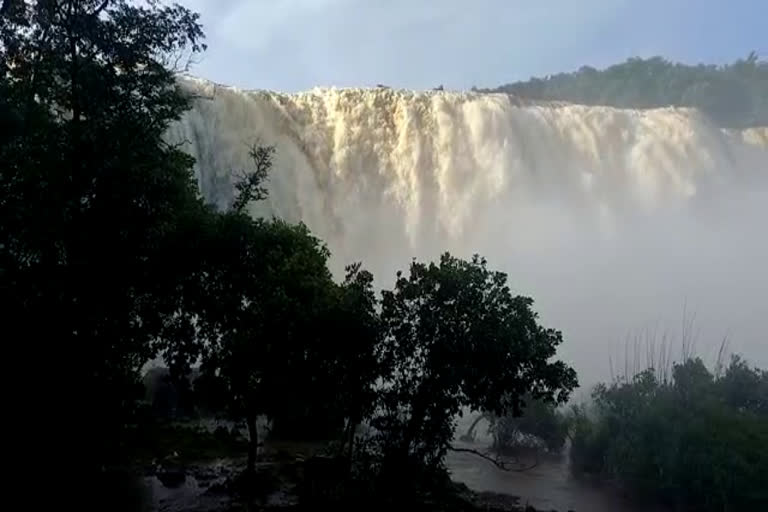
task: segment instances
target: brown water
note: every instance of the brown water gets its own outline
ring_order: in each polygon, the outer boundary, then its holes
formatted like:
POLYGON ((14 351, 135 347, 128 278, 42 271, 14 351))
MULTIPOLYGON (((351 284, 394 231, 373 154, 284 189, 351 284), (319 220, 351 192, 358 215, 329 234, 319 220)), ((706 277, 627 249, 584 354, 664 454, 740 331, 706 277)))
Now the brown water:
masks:
MULTIPOLYGON (((572 510, 579 512, 659 512, 658 508, 640 506, 629 501, 618 492, 603 485, 596 484, 571 476, 567 457, 540 460, 535 468, 522 472, 504 471, 472 454, 449 452, 446 463, 454 480, 465 484, 473 490, 497 492, 519 496, 521 504, 529 504, 540 510, 557 510, 561 512, 572 510)), ((454 443, 458 446, 472 448, 483 452, 487 446, 486 442, 471 443, 454 443)))

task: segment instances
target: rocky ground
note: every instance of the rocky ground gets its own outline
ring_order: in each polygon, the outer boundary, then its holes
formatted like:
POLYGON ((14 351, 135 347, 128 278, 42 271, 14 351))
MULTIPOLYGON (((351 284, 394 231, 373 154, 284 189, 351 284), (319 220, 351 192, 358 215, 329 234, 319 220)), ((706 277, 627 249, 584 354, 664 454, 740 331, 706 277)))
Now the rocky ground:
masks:
MULTIPOLYGON (((245 461, 241 454, 245 453, 245 446, 239 436, 169 425, 151 432, 148 438, 158 445, 137 454, 136 465, 113 474, 105 479, 106 485, 98 484, 103 490, 105 510, 139 510, 143 512, 209 512, 249 510, 298 510, 302 500, 315 502, 330 495, 348 495, 337 482, 345 480, 336 476, 338 462, 322 456, 327 448, 325 443, 303 443, 270 441, 261 451, 255 473, 246 481, 244 477, 245 461)), ((449 504, 431 507, 425 503, 424 510, 432 510, 505 512, 531 510, 522 505, 517 497, 497 493, 472 491, 466 485, 453 483, 438 494, 448 496, 449 504)), ((378 503, 362 504, 365 509, 375 509, 378 503)), ((331 508, 339 508, 337 500, 331 508)))
MULTIPOLYGON (((142 480, 144 488, 144 501, 142 510, 164 512, 188 511, 193 512, 213 512, 249 510, 299 510, 304 459, 299 457, 293 460, 269 460, 257 464, 256 478, 247 484, 247 497, 245 491, 246 483, 242 482, 243 460, 221 460, 182 468, 168 465, 147 468, 142 480)), ((533 508, 521 505, 519 497, 489 492, 474 492, 462 484, 455 484, 455 496, 448 509, 458 511, 511 512, 536 512, 533 508)))

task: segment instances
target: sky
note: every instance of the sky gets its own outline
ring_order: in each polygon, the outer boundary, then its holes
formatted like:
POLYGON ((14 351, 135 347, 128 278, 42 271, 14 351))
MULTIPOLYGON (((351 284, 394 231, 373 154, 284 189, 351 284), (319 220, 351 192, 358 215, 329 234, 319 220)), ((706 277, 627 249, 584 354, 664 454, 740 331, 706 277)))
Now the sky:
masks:
POLYGON ((762 56, 768 56, 768 0, 207 0, 175 0, 200 13, 209 47, 191 73, 217 82, 249 89, 268 89, 291 92, 319 86, 374 86, 378 84, 414 89, 428 89, 442 84, 449 89, 467 89, 473 86, 488 87, 564 71, 574 71, 584 64, 601 68, 633 56, 647 57, 657 55, 688 63, 724 63, 756 51, 762 56))

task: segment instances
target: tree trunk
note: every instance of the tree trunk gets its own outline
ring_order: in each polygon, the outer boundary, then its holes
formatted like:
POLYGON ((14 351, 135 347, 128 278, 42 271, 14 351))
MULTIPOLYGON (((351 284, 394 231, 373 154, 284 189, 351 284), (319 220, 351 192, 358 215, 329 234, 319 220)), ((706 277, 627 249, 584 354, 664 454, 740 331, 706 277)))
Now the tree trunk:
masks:
POLYGON ((404 432, 401 448, 401 452, 400 456, 403 457, 403 461, 407 461, 411 453, 411 446, 414 441, 417 445, 419 440, 418 437, 419 433, 422 428, 425 415, 423 408, 417 405, 414 408, 410 419, 406 425, 404 432))
POLYGON ((472 423, 464 437, 467 440, 474 440, 475 436, 475 430, 479 422, 484 419, 490 419, 486 413, 482 413, 472 423))
MULTIPOLYGON (((71 161, 72 167, 72 181, 76 183, 80 178, 80 150, 79 152, 81 133, 81 106, 79 86, 78 38, 74 25, 74 21, 79 13, 79 5, 77 1, 70 0, 68 7, 68 23, 67 30, 69 41, 70 71, 70 87, 72 116, 71 141, 72 157, 71 161)), ((75 189, 78 194, 79 190, 75 189)))
POLYGON ((247 418, 247 422, 249 437, 247 467, 247 471, 252 474, 255 470, 255 465, 258 447, 258 435, 256 417, 255 415, 249 415, 247 418))
POLYGON ((348 441, 348 459, 351 463, 354 452, 354 441, 356 426, 356 422, 350 421, 348 428, 347 443, 348 441))

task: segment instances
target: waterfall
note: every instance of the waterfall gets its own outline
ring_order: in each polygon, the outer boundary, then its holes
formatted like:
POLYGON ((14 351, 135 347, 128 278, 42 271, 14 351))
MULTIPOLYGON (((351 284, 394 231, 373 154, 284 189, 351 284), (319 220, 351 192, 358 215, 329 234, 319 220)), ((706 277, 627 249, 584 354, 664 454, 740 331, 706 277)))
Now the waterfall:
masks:
POLYGON ((684 302, 699 313, 708 336, 722 337, 727 331, 737 341, 735 348, 768 363, 761 320, 768 317, 768 279, 763 261, 768 261, 765 222, 768 216, 768 128, 734 131, 722 130, 697 111, 680 107, 640 110, 526 101, 506 95, 440 91, 419 92, 389 89, 316 89, 296 94, 240 90, 186 77, 181 84, 196 97, 193 109, 168 131, 169 140, 186 143, 185 149, 197 159, 196 170, 204 197, 223 206, 231 199, 233 174, 250 166, 248 148, 255 142, 277 145, 276 162, 268 182, 269 199, 252 206, 252 213, 305 222, 331 248, 334 272, 357 260, 374 272, 380 285, 390 286, 395 269, 404 269, 413 257, 432 258, 446 249, 464 257, 479 251, 493 267, 508 271, 514 291, 534 296, 545 322, 562 329, 569 342, 563 351, 580 369, 607 368, 608 353, 622 343, 628 330, 660 322, 674 330, 684 302))

